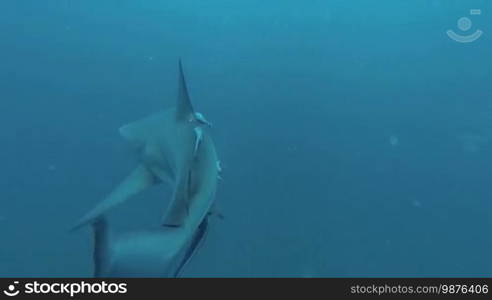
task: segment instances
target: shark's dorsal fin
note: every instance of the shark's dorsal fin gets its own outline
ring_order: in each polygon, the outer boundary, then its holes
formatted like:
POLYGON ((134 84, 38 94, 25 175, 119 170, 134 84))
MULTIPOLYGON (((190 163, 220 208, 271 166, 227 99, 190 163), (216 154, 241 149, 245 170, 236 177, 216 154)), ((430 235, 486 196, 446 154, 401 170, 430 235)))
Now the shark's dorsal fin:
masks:
POLYGON ((179 61, 178 91, 178 95, 176 108, 177 118, 179 120, 187 120, 191 121, 195 119, 193 107, 191 103, 187 86, 186 80, 183 69, 181 59, 179 61))

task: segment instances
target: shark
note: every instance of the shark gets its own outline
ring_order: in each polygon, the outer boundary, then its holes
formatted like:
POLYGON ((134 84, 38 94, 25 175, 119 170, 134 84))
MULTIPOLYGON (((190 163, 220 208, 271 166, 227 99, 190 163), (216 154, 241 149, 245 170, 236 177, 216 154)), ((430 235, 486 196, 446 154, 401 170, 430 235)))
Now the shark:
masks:
POLYGON ((178 94, 175 106, 123 126, 119 130, 120 135, 131 145, 138 157, 138 163, 134 170, 125 178, 99 203, 76 223, 72 230, 91 224, 94 232, 95 242, 94 250, 95 276, 102 277, 170 277, 177 276, 182 268, 191 258, 198 248, 207 232, 209 215, 213 213, 215 194, 221 170, 220 163, 211 134, 212 124, 206 120, 204 116, 193 108, 181 59, 178 68, 178 94), (157 184, 169 184, 172 188, 172 196, 158 228, 144 230, 119 236, 113 235, 105 216, 113 209, 136 195, 157 184))

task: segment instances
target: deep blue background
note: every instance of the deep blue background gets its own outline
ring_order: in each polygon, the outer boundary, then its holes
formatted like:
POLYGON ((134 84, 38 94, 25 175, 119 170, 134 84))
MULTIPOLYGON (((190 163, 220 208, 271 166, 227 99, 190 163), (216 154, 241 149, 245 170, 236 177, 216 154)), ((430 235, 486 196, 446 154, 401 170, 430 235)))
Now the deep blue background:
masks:
MULTIPOLYGON (((0 276, 90 276, 92 271, 90 229, 68 234, 69 227, 118 183, 135 166, 135 158, 116 130, 122 125, 174 104, 178 56, 183 58, 195 107, 214 123, 214 135, 225 172, 216 199, 225 220, 214 220, 205 246, 186 270, 184 276, 492 276, 491 194, 492 170, 492 4, 485 0, 379 0, 247 0, 144 0, 75 0, 25 1, 5 0, 0 2, 0 237, 0 276), (472 16, 473 30, 482 29, 485 35, 472 44, 460 44, 449 39, 444 31, 456 28, 457 18, 469 15, 470 8, 482 8, 482 16, 472 16)), ((169 187, 155 187, 114 212, 112 220, 119 230, 156 225, 170 195, 169 187)))

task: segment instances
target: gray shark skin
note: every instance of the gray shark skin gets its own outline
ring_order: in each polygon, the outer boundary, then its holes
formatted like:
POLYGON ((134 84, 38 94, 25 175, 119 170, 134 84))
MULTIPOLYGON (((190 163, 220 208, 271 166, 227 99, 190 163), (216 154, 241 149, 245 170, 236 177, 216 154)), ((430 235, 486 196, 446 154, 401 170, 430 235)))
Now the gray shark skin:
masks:
POLYGON ((214 144, 210 134, 210 125, 200 113, 196 113, 192 107, 182 66, 180 61, 179 66, 179 86, 177 103, 175 107, 121 127, 119 132, 133 147, 138 154, 139 164, 106 198, 77 222, 73 229, 92 223, 95 236, 95 275, 101 277, 154 277, 173 276, 179 273, 184 264, 189 260, 205 234, 206 229, 199 231, 212 207, 219 175, 218 160, 214 144), (172 199, 162 219, 162 226, 153 230, 145 230, 115 237, 111 233, 104 216, 113 208, 153 185, 165 183, 173 187, 172 199))
MULTIPOLYGON (((163 182, 169 184, 174 188, 171 202, 162 221, 162 225, 173 226, 179 226, 183 224, 189 213, 190 206, 195 202, 208 199, 207 207, 212 204, 217 184, 219 173, 217 165, 218 160, 214 144, 210 134, 210 129, 208 125, 196 119, 190 100, 181 63, 179 63, 179 89, 176 107, 150 116, 138 121, 123 126, 119 129, 120 133, 134 148, 137 153, 140 162, 133 172, 118 185, 108 196, 78 222, 73 229, 75 229, 90 223, 113 208, 153 185, 163 182), (198 128, 201 132, 199 140, 196 132, 198 128)), ((201 211, 202 219, 208 211, 201 211)))
POLYGON ((208 217, 205 218, 194 233, 187 229, 179 227, 162 227, 151 230, 145 230, 128 233, 115 238, 111 233, 105 217, 101 217, 93 223, 95 245, 93 254, 95 267, 94 277, 98 278, 119 277, 179 277, 185 266, 190 261, 205 239, 208 223, 208 217))

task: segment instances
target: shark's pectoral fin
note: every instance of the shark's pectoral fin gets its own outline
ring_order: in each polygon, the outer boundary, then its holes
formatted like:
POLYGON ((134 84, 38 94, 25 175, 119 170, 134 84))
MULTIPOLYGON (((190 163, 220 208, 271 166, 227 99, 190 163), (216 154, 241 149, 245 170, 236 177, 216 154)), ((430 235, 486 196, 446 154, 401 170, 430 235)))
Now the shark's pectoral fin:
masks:
POLYGON ((74 230, 91 222, 109 210, 122 203, 138 193, 155 184, 157 181, 156 177, 143 165, 140 165, 111 192, 107 198, 106 198, 87 214, 72 228, 74 230))

